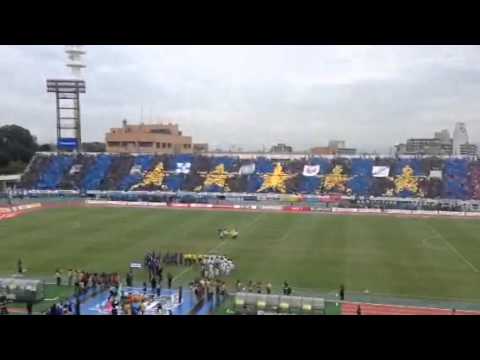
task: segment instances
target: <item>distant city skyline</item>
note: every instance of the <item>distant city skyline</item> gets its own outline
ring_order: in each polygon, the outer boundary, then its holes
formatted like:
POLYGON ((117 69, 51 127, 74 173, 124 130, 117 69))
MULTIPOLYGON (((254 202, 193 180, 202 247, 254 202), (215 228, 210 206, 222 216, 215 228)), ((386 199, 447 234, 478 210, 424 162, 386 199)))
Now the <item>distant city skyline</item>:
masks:
MULTIPOLYGON (((119 126, 125 117, 132 123, 151 120, 162 119, 177 123, 184 132, 192 136, 194 142, 209 143, 211 149, 218 147, 225 149, 235 146, 247 150, 256 150, 282 143, 292 146, 295 152, 318 146, 326 146, 330 140, 339 139, 362 152, 389 153, 393 145, 410 138, 432 137, 432 132, 447 128, 452 135, 455 122, 466 122, 471 143, 478 143, 480 103, 477 98, 480 91, 480 48, 476 46, 87 46, 85 79, 88 91, 82 99, 82 132, 84 142, 102 141, 109 128, 119 126)), ((45 92, 45 79, 66 76, 64 46, 0 46, 0 124, 17 124, 31 130, 41 143, 55 142, 55 100, 45 92)))

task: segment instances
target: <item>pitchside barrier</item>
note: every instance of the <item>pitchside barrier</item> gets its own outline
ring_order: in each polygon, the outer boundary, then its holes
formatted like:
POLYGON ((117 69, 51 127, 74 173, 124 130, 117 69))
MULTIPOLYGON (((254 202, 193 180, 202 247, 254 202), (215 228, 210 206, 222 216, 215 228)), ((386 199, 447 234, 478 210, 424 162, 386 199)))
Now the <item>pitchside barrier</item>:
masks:
MULTIPOLYGON (((397 209, 379 209, 345 208, 331 208, 331 212, 336 213, 341 213, 345 214, 354 213, 382 213, 389 214, 408 215, 412 215, 416 216, 421 215, 425 215, 450 216, 460 217, 463 216, 476 217, 480 217, 480 212, 464 212, 442 211, 413 210, 397 209)), ((318 209, 314 211, 319 211, 318 209)))
POLYGON ((40 203, 34 203, 32 204, 28 204, 15 206, 7 207, 0 207, 0 214, 5 213, 9 213, 26 210, 36 208, 38 208, 42 206, 40 203))
POLYGON ((263 210, 285 212, 297 212, 301 213, 308 212, 334 213, 343 214, 351 214, 356 213, 369 214, 378 214, 382 213, 387 214, 410 215, 416 216, 420 215, 439 216, 452 216, 459 217, 463 216, 472 217, 480 217, 480 212, 464 212, 442 211, 415 210, 395 209, 361 208, 339 208, 335 207, 329 208, 322 207, 294 206, 256 205, 242 205, 236 204, 222 205, 212 204, 190 203, 174 203, 168 204, 164 202, 140 202, 118 201, 96 200, 84 200, 87 205, 106 205, 123 206, 156 207, 186 208, 211 209, 236 209, 259 210, 263 210))
POLYGON ((42 206, 39 202, 34 204, 28 204, 16 206, 8 207, 4 207, 0 208, 0 221, 3 220, 11 219, 18 216, 22 214, 22 211, 41 207, 42 206))
POLYGON ((22 212, 13 212, 9 213, 0 213, 0 221, 3 220, 12 219, 22 214, 20 213, 22 212))
POLYGON ((322 298, 297 296, 275 295, 260 294, 239 292, 235 294, 234 305, 237 310, 246 308, 254 308, 257 310, 266 310, 286 312, 320 313, 324 313, 325 309, 325 300, 322 298))

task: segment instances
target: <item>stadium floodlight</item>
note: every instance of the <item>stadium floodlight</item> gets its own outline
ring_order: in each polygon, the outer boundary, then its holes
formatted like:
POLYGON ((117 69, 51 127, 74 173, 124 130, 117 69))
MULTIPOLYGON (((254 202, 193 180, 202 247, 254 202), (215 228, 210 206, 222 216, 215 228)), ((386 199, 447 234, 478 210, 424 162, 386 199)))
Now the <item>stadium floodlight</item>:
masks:
POLYGON ((79 93, 85 93, 85 82, 82 78, 82 71, 86 66, 82 57, 87 53, 81 45, 67 45, 65 49, 67 56, 66 66, 71 70, 72 79, 47 80, 47 92, 52 92, 56 94, 57 133, 57 146, 59 150, 67 150, 71 151, 80 149, 81 143, 80 99, 79 93))
POLYGON ((71 69, 72 74, 74 78, 78 79, 82 79, 82 71, 86 66, 83 60, 83 57, 86 53, 82 45, 67 45, 65 51, 67 55, 68 60, 67 61, 66 66, 71 69))

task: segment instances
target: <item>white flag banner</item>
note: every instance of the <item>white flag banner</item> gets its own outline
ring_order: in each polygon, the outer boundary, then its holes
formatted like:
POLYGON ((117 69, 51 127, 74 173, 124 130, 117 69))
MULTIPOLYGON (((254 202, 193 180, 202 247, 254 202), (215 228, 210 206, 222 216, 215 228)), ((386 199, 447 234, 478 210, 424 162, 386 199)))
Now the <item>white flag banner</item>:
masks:
POLYGON ((372 171, 372 176, 375 177, 388 177, 390 169, 388 166, 373 166, 372 171))
POLYGON ((440 170, 431 170, 430 173, 430 178, 437 178, 441 179, 442 177, 442 171, 440 170))
POLYGON ((132 167, 130 171, 130 175, 141 175, 142 173, 142 166, 140 165, 136 165, 132 166, 132 167))
POLYGON ((81 164, 77 164, 72 166, 69 172, 70 175, 74 175, 78 173, 80 173, 81 169, 82 169, 82 165, 81 164))
POLYGON ((184 162, 186 163, 180 162, 178 163, 177 164, 176 173, 179 174, 189 174, 190 172, 191 167, 191 163, 189 162, 184 162))
POLYGON ((303 171, 303 176, 305 176, 309 177, 318 175, 318 174, 320 170, 320 165, 305 165, 303 171))
POLYGON ((239 174, 242 175, 249 175, 254 173, 255 171, 255 163, 251 163, 251 164, 241 166, 240 171, 239 169, 239 174))

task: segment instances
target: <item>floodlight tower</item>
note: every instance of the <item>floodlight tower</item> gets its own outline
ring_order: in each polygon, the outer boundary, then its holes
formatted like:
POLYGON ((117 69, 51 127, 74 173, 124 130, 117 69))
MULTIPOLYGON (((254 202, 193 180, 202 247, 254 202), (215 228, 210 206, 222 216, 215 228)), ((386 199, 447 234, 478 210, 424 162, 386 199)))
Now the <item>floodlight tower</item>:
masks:
POLYGON ((86 66, 82 58, 86 53, 82 46, 78 45, 69 45, 64 48, 67 55, 66 67, 71 70, 72 78, 59 80, 47 80, 47 92, 54 92, 56 96, 57 124, 57 146, 59 150, 65 150, 70 151, 79 150, 81 145, 80 99, 79 93, 85 93, 85 82, 82 78, 82 71, 86 66))
POLYGON ((83 61, 83 57, 86 53, 82 45, 67 45, 65 51, 67 55, 68 59, 66 65, 67 67, 71 69, 72 74, 75 79, 82 80, 82 71, 86 66, 83 61))

